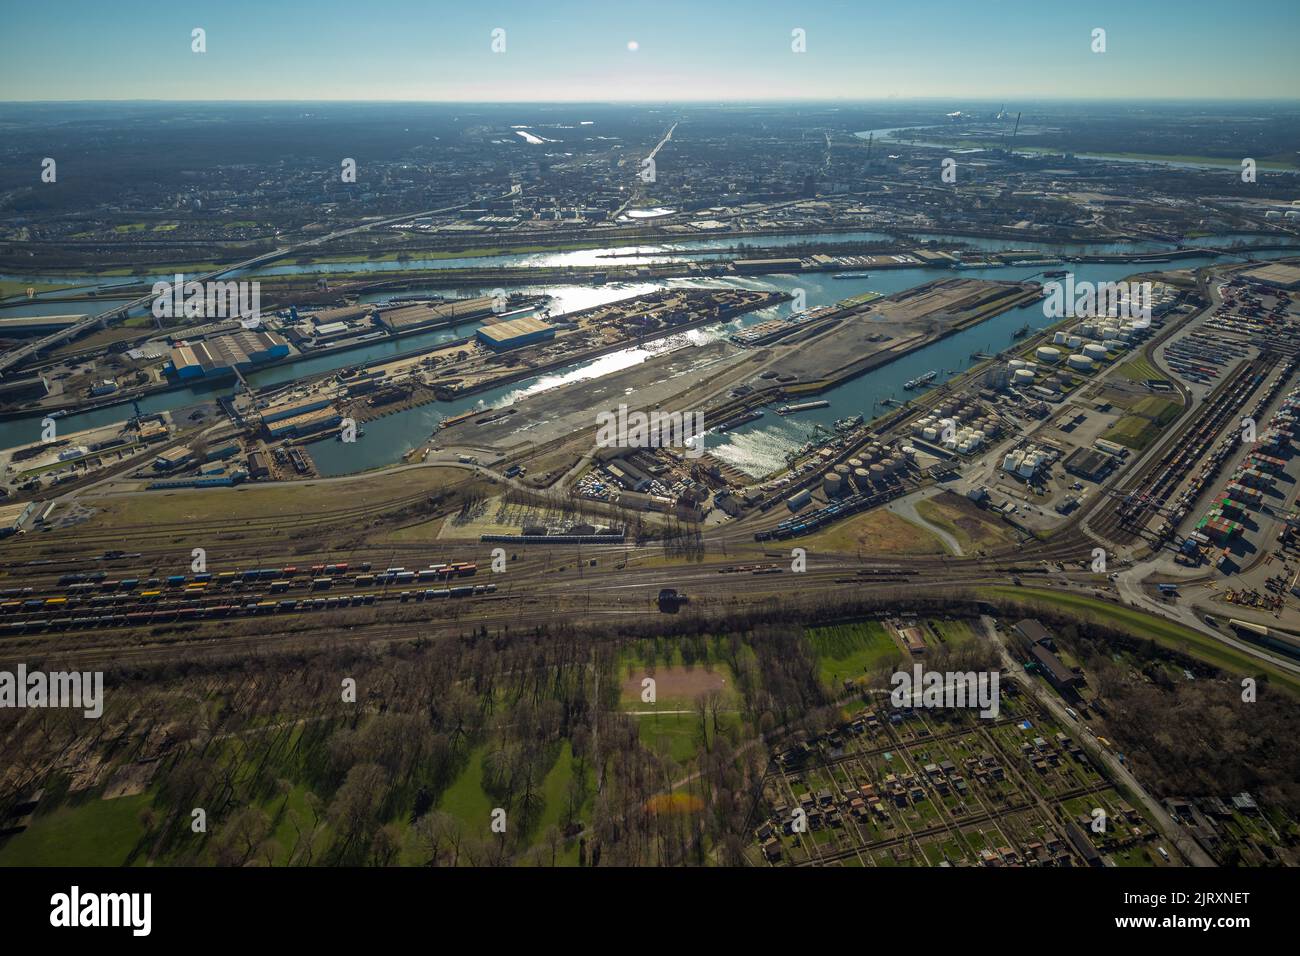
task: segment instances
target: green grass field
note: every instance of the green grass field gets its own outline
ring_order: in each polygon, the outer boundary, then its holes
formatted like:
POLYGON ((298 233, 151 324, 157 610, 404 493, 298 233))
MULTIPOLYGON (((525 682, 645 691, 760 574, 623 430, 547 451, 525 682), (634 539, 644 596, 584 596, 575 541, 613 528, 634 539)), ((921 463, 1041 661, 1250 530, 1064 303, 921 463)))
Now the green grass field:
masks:
POLYGON ((1118 443, 1135 451, 1141 451, 1148 447, 1159 435, 1181 412, 1183 406, 1177 401, 1151 396, 1138 402, 1103 435, 1105 439, 1118 443))
POLYGON ((881 623, 874 621, 861 622, 808 629, 807 634, 817 655, 821 680, 828 689, 838 691, 845 680, 860 677, 881 666, 901 659, 902 653, 881 623))
MULTIPOLYGON (((698 715, 693 713, 665 713, 637 715, 639 737, 644 746, 660 753, 665 753, 678 764, 686 764, 696 756, 704 740, 698 715)), ((740 716, 733 712, 720 712, 719 723, 723 729, 740 727, 740 716)), ((710 718, 708 722, 709 745, 712 745, 713 735, 710 718)))
POLYGON ((1138 357, 1127 362, 1117 368, 1117 374, 1131 381, 1140 382, 1150 379, 1167 379, 1166 375, 1158 370, 1153 364, 1143 357, 1138 357))
POLYGON ((967 621, 955 620, 950 621, 933 619, 927 622, 931 630, 941 639, 945 645, 954 646, 961 644, 974 638, 974 633, 967 621))
POLYGON ((64 805, 47 814, 37 814, 29 828, 11 838, 0 847, 0 867, 23 866, 95 866, 114 867, 124 865, 144 832, 139 818, 140 812, 150 804, 153 795, 146 793, 106 800, 95 797, 80 803, 64 805))
POLYGON ((462 821, 469 831, 476 832, 488 829, 495 802, 482 788, 483 762, 487 747, 481 746, 471 752, 467 766, 445 792, 439 805, 440 809, 462 821))

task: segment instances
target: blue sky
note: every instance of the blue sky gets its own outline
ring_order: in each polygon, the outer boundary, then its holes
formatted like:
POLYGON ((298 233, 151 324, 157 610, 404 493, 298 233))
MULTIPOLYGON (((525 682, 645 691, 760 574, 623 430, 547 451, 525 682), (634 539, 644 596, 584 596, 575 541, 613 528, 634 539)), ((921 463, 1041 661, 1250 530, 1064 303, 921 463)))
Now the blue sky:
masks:
POLYGON ((5 0, 0 32, 0 100, 135 99, 226 100, 609 101, 940 98, 1300 98, 1300 0, 1250 0, 1242 4, 1189 0, 845 0, 746 0, 528 0, 457 2, 438 0, 129 0, 5 0), (190 52, 191 29, 206 29, 207 53, 190 52), (807 53, 791 52, 791 30, 806 30, 807 53), (1106 29, 1107 53, 1091 52, 1091 33, 1106 29), (491 52, 491 31, 506 30, 506 53, 491 52))

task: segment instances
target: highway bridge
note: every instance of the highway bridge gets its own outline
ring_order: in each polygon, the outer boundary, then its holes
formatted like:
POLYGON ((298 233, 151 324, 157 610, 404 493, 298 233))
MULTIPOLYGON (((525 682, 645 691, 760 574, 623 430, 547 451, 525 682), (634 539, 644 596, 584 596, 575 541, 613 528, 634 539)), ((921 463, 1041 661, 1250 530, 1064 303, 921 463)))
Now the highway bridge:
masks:
MULTIPOLYGON (((277 249, 206 273, 188 280, 202 282, 212 281, 226 275, 257 267, 305 250, 315 248, 335 240, 374 229, 399 224, 417 218, 450 212, 463 208, 481 200, 471 199, 451 206, 376 220, 336 231, 327 235, 277 249)), ((31 342, 0 356, 0 377, 50 348, 73 340, 96 326, 106 327, 114 320, 124 320, 131 310, 148 304, 154 297, 151 291, 127 303, 84 318, 74 325, 31 342)), ((517 184, 508 192, 496 198, 506 198, 521 191, 517 184)))

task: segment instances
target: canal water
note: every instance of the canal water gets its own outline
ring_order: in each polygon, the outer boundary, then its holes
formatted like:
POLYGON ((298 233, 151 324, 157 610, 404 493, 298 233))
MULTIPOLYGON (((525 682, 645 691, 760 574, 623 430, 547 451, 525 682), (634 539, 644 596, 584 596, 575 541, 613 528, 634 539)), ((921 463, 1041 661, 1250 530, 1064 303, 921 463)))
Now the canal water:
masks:
MULTIPOLYGON (((831 407, 784 418, 772 414, 722 435, 710 435, 706 443, 717 457, 756 477, 781 467, 786 455, 812 439, 814 423, 827 427, 837 418, 859 413, 868 419, 886 411, 880 400, 909 398, 901 383, 934 369, 939 383, 969 367, 972 351, 998 352, 1012 343, 1011 333, 1027 324, 1036 329, 1049 324, 1037 303, 1002 315, 929 346, 823 394, 831 407)), ((443 418, 476 408, 499 407, 560 384, 592 378, 638 363, 666 348, 705 343, 766 319, 790 313, 789 303, 713 326, 695 330, 649 348, 631 348, 452 402, 440 402, 401 412, 365 424, 363 436, 353 445, 325 439, 309 448, 323 475, 331 476, 367 470, 399 462, 406 452, 425 443, 443 418)), ((1041 266, 1005 267, 960 271, 922 267, 874 272, 866 278, 835 280, 827 273, 737 278, 686 279, 602 285, 519 285, 507 290, 552 295, 555 315, 667 287, 734 287, 792 292, 802 288, 808 309, 871 291, 888 294, 943 276, 1015 280, 1038 276, 1041 266)), ((478 323, 470 322, 457 327, 374 344, 335 355, 320 356, 251 374, 247 379, 255 388, 283 383, 299 377, 376 360, 472 334, 478 323)), ((190 388, 147 397, 138 403, 144 413, 181 409, 234 391, 229 384, 190 388)), ((62 435, 125 420, 132 413, 130 404, 68 416, 59 422, 62 435)), ((1145 269, 1141 264, 1073 264, 1076 281, 1114 281, 1145 269)), ((40 437, 40 415, 0 423, 0 448, 33 442, 40 437)), ((1147 269, 1186 270, 1219 261, 1207 256, 1185 259, 1147 269)), ((432 286, 403 293, 457 295, 465 292, 432 286)), ((1255 253, 1257 259, 1284 258, 1287 251, 1255 253)))

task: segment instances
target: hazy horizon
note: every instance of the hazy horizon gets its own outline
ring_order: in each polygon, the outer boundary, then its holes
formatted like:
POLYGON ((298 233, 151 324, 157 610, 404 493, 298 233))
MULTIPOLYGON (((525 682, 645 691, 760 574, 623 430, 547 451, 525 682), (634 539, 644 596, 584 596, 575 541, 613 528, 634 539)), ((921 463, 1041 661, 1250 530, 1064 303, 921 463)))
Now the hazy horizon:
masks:
POLYGON ((945 0, 922 7, 872 9, 844 0, 795 5, 769 0, 702 4, 665 0, 647 8, 557 0, 544 6, 515 0, 462 5, 413 0, 389 0, 361 12, 348 0, 287 1, 273 5, 235 0, 216 6, 194 0, 143 0, 114 7, 78 0, 53 7, 26 5, 9 10, 0 43, 0 102, 55 102, 734 103, 1032 99, 1114 101, 1290 101, 1300 89, 1300 6, 1288 0, 1259 0, 1246 16, 1226 20, 1222 5, 1205 0, 1135 4, 1122 0, 1095 0, 1084 9, 1012 0, 976 5, 945 0), (205 52, 192 52, 192 30, 204 30, 205 52), (1093 31, 1105 30, 1105 52, 1094 52, 1093 31))

